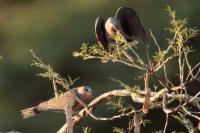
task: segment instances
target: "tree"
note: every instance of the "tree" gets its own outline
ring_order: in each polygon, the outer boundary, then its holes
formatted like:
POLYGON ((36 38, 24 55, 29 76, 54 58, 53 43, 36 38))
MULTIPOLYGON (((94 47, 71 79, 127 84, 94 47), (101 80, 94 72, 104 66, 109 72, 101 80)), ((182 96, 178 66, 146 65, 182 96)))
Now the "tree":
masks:
MULTIPOLYGON (((127 42, 118 32, 115 37, 116 44, 109 44, 109 50, 105 50, 101 44, 94 44, 92 45, 84 43, 79 51, 72 52, 75 57, 81 57, 85 60, 92 59, 99 59, 104 62, 121 63, 135 69, 141 70, 144 74, 140 77, 144 82, 143 86, 131 86, 119 80, 113 79, 119 83, 122 89, 113 90, 105 93, 96 98, 88 105, 82 104, 85 108, 73 116, 72 120, 67 122, 58 132, 66 132, 66 128, 70 124, 72 128, 88 115, 98 122, 99 121, 107 121, 117 119, 124 117, 130 117, 132 118, 128 124, 128 128, 124 129, 113 127, 113 132, 118 133, 133 132, 140 133, 141 123, 145 124, 149 121, 143 119, 144 114, 147 115, 149 111, 158 108, 162 109, 166 116, 166 121, 164 126, 163 124, 163 131, 157 131, 166 133, 169 117, 172 117, 185 127, 190 133, 197 131, 197 129, 190 120, 190 118, 194 118, 200 121, 199 112, 200 108, 199 104, 200 100, 199 96, 200 92, 193 95, 188 91, 191 84, 195 82, 200 82, 200 62, 192 66, 188 57, 193 51, 192 47, 190 45, 190 39, 197 36, 199 31, 199 29, 187 27, 188 20, 186 19, 181 20, 176 17, 176 12, 169 7, 166 7, 170 17, 170 27, 166 29, 173 35, 168 40, 167 48, 162 50, 151 30, 150 33, 151 37, 154 41, 154 43, 157 48, 152 57, 149 53, 149 45, 144 45, 140 45, 138 41, 127 42), (108 118, 96 116, 92 111, 101 103, 109 100, 107 103, 111 109, 116 110, 119 114, 108 118), (174 75, 178 81, 178 85, 174 84, 169 77, 167 66, 170 62, 176 62, 179 69, 178 76, 174 75), (147 55, 147 60, 146 63, 137 51, 137 47, 143 47, 145 46, 147 55), (134 106, 127 103, 124 97, 131 97, 134 103, 135 103, 142 107, 137 110, 134 106), (156 80, 153 89, 150 85, 152 79, 156 80), (117 101, 109 101, 114 97, 119 97, 117 101), (176 106, 168 107, 172 104, 176 106)), ((47 65, 42 61, 32 52, 34 58, 33 65, 47 70, 43 73, 38 74, 43 77, 46 77, 53 81, 53 84, 56 97, 58 91, 56 86, 59 84, 68 91, 70 86, 78 79, 72 80, 69 76, 67 80, 56 73, 50 65, 47 65)), ((89 132, 90 128, 84 128, 84 133, 89 132)))

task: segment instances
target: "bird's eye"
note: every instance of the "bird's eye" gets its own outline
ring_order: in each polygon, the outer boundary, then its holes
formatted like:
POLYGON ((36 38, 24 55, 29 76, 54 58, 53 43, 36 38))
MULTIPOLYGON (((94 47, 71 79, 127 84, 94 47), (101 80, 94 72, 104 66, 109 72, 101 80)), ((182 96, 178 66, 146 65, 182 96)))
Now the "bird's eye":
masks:
POLYGON ((85 90, 85 91, 89 91, 86 87, 85 90))

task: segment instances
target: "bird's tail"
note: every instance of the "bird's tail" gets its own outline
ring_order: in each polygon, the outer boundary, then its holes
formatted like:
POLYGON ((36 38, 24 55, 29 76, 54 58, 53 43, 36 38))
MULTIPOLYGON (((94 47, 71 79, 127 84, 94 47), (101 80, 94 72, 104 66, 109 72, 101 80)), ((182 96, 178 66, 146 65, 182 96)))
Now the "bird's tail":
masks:
POLYGON ((34 116, 42 112, 38 110, 37 107, 29 107, 31 108, 24 109, 20 111, 22 116, 22 118, 26 119, 34 116))

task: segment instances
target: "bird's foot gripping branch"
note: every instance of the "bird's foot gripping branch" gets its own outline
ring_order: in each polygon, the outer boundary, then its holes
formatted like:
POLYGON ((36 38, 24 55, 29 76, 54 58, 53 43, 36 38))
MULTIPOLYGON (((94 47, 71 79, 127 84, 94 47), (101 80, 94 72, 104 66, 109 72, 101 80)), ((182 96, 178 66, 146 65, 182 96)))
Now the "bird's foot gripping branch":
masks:
MULTIPOLYGON (((168 44, 165 49, 161 49, 160 45, 151 31, 150 32, 151 37, 157 49, 152 56, 149 53, 149 46, 147 41, 143 44, 137 46, 139 47, 148 46, 146 48, 147 62, 144 62, 145 59, 141 57, 142 53, 138 53, 136 45, 137 41, 129 41, 120 29, 112 32, 112 35, 106 36, 102 42, 102 36, 98 36, 98 26, 96 26, 96 33, 98 44, 83 44, 79 51, 76 51, 72 54, 76 57, 81 57, 86 60, 89 59, 99 59, 104 61, 112 61, 113 63, 117 62, 142 71, 144 76, 144 86, 135 86, 133 87, 125 84, 120 81, 120 84, 124 89, 115 90, 102 94, 91 102, 88 106, 90 110, 89 114, 85 108, 79 112, 78 115, 74 116, 74 122, 77 123, 88 114, 96 120, 110 120, 119 119, 123 117, 132 117, 131 123, 132 125, 127 129, 114 128, 113 131, 118 133, 135 131, 135 133, 140 133, 140 124, 145 122, 143 119, 143 115, 154 109, 161 108, 166 116, 166 121, 163 125, 163 132, 166 132, 169 119, 169 117, 173 117, 178 122, 186 127, 187 131, 191 133, 197 131, 197 124, 191 122, 191 117, 199 121, 200 121, 200 105, 199 88, 192 88, 197 93, 194 95, 188 91, 194 82, 200 83, 200 62, 199 62, 192 66, 188 57, 193 51, 189 43, 190 43, 189 39, 198 36, 199 29, 187 27, 187 20, 185 19, 181 20, 176 17, 176 12, 167 7, 167 11, 170 17, 170 26, 167 30, 172 34, 172 38, 166 39, 168 40, 168 44), (120 97, 117 102, 109 102, 113 109, 117 110, 120 114, 108 118, 98 117, 91 113, 99 103, 113 97, 120 97), (174 75, 173 82, 169 77, 168 69, 167 65, 174 62, 177 63, 178 75, 174 75), (137 109, 132 105, 125 106, 127 102, 122 98, 127 96, 132 98, 133 102, 142 105, 140 109, 137 109), (154 88, 150 88, 150 80, 153 79, 157 81, 154 88), (176 85, 173 83, 176 78, 176 85), (176 105, 172 107, 171 105, 176 105)), ((103 35, 109 35, 106 25, 103 35)), ((136 25, 131 28, 136 28, 143 25, 136 25)), ((128 18, 131 19, 130 13, 128 18)), ((132 17, 136 17, 135 13, 132 17)), ((124 20, 120 20, 121 24, 124 20)), ((136 36, 140 38, 142 36, 136 36)), ((98 19, 96 25, 98 24, 98 19)), ((136 34, 135 36, 140 34, 136 34)))

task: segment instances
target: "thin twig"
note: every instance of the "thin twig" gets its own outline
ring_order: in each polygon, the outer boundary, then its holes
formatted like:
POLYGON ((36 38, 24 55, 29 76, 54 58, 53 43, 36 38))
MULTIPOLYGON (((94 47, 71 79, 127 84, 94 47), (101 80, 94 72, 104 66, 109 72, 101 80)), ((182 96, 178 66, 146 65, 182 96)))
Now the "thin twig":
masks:
POLYGON ((149 45, 146 45, 146 53, 148 61, 148 62, 150 69, 153 69, 153 64, 150 58, 149 47, 149 45))
MULTIPOLYGON (((196 68, 200 66, 200 62, 195 65, 190 72, 190 70, 186 78, 187 81, 190 75, 193 75, 192 73, 193 73, 193 72, 196 68)), ((199 71, 197 72, 197 74, 195 75, 195 77, 198 76, 199 71)), ((200 69, 199 70, 200 70, 200 69)))
POLYGON ((165 64, 176 56, 177 55, 173 55, 168 57, 161 63, 162 64, 156 65, 154 70, 155 72, 162 68, 165 64))
POLYGON ((169 115, 170 114, 166 113, 166 119, 164 129, 163 128, 163 133, 165 133, 167 129, 168 122, 169 120, 168 121, 169 117, 169 115))
POLYGON ((152 29, 149 29, 151 37, 153 38, 154 42, 154 43, 156 46, 159 52, 161 52, 161 49, 152 31, 150 30, 152 29))
POLYGON ((184 107, 183 108, 183 109, 187 115, 192 116, 194 118, 198 119, 200 122, 200 117, 199 117, 196 115, 194 115, 184 107))
POLYGON ((55 79, 53 79, 53 82, 54 94, 57 99, 58 96, 58 91, 55 79))

